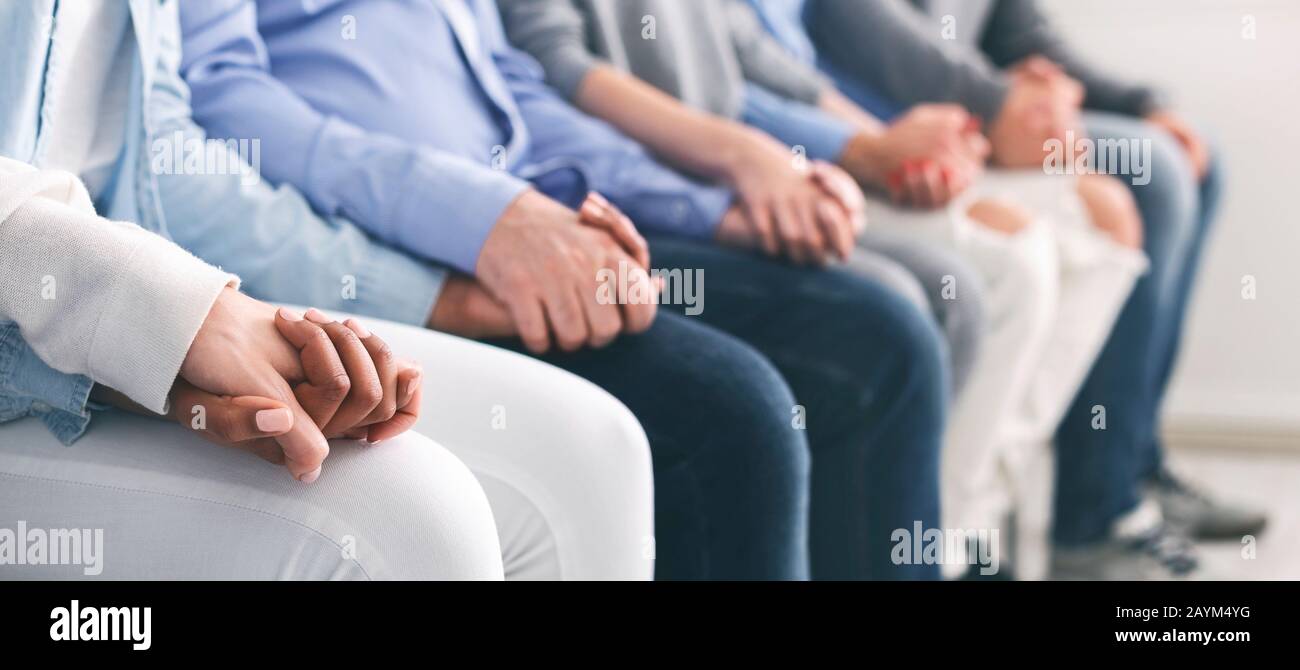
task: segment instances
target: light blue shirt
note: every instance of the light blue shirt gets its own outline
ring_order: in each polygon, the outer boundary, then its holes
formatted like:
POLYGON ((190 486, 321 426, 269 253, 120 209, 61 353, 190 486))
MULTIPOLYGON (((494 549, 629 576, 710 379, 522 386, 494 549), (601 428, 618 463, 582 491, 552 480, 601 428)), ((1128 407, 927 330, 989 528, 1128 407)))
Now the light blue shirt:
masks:
POLYGON ((806 64, 813 64, 817 58, 817 51, 811 39, 804 28, 805 14, 807 7, 807 0, 749 0, 767 31, 793 55, 806 64))
MULTIPOLYGON (((311 305, 416 324, 427 322, 446 272, 377 242, 345 219, 320 219, 295 189, 251 182, 241 173, 193 174, 181 169, 158 169, 156 159, 175 145, 192 141, 199 152, 227 151, 225 144, 203 143, 207 135, 192 121, 187 89, 179 76, 180 48, 179 22, 175 0, 130 0, 131 30, 138 55, 133 64, 123 144, 112 177, 95 200, 98 213, 113 219, 130 221, 171 238, 205 260, 241 276, 244 291, 262 299, 311 305)), ((44 157, 47 108, 44 103, 50 70, 63 64, 48 61, 53 39, 58 39, 54 0, 0 3, 0 55, 4 76, 0 78, 0 155, 40 166, 44 157)), ((89 421, 87 399, 92 383, 84 377, 60 373, 48 367, 32 352, 13 323, 0 323, 0 422, 38 415, 65 444, 80 436, 89 421)))
POLYGON ((733 197, 728 190, 700 185, 659 165, 637 144, 571 107, 544 84, 537 62, 507 45, 495 6, 490 0, 261 0, 216 0, 184 4, 181 12, 185 44, 184 76, 193 91, 195 116, 210 131, 262 140, 262 173, 275 182, 294 184, 323 212, 348 216, 383 240, 472 274, 485 238, 505 209, 529 184, 573 207, 591 191, 600 191, 644 229, 704 238, 711 237, 733 197))
MULTIPOLYGON (((888 121, 896 117, 902 110, 899 104, 859 81, 829 60, 820 57, 806 27, 807 0, 749 0, 768 32, 793 55, 808 64, 816 66, 835 83, 837 89, 861 107, 881 120, 888 121)), ((794 125, 799 126, 801 122, 795 120, 794 125)))

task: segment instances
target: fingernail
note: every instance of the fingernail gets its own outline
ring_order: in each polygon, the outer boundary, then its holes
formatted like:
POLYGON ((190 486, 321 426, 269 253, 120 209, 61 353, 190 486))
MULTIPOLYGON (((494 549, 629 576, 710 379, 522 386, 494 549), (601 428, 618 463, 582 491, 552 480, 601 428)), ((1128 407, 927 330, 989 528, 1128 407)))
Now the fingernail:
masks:
POLYGON ((305 314, 305 317, 312 322, 319 324, 325 324, 333 322, 324 313, 314 308, 310 308, 305 314))
POLYGON ((404 406, 408 404, 411 400, 417 387, 420 382, 423 374, 417 371, 408 381, 403 395, 402 404, 404 406))
POLYGON ((304 317, 297 312, 286 307, 281 307, 278 311, 279 315, 285 320, 293 322, 301 321, 304 317))
POLYGON ((299 479, 299 481, 305 484, 312 484, 318 479, 321 473, 321 468, 319 465, 317 468, 310 472, 303 474, 299 479))
POLYGON ((368 339, 372 334, 358 321, 354 319, 348 319, 345 323, 360 339, 368 339))
POLYGON ((255 416, 256 425, 260 431, 268 433, 278 433, 286 431, 292 426, 292 415, 289 409, 285 408, 278 408, 258 411, 255 416))

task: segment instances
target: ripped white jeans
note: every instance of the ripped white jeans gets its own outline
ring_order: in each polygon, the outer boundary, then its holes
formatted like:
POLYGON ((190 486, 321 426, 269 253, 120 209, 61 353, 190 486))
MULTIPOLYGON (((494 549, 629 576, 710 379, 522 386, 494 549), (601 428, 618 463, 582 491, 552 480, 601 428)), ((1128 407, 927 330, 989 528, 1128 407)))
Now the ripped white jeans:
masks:
MULTIPOLYGON (((943 527, 966 529, 995 528, 1010 502, 1012 481, 1007 481, 1033 449, 1048 448, 1055 430, 1105 342, 1137 278, 1146 270, 1147 262, 1141 251, 1124 247, 1093 226, 1073 178, 1050 176, 1034 171, 1000 171, 989 174, 945 208, 933 211, 903 210, 871 198, 867 212, 871 227, 888 234, 920 237, 955 250, 977 267, 982 279, 986 329, 966 386, 955 402, 946 435, 942 467, 943 527), (1028 227, 1010 235, 972 221, 966 213, 975 201, 988 197, 1004 198, 1023 207, 1034 216, 1028 227)), ((961 286, 953 286, 950 299, 962 300, 961 286)))

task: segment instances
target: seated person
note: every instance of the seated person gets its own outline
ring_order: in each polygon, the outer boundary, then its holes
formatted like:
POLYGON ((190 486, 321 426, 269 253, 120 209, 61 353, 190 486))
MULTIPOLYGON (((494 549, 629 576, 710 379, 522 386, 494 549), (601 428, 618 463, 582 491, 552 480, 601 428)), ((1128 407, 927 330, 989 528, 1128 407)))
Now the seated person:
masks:
MULTIPOLYGON (((36 528, 103 528, 98 555, 109 560, 81 566, 21 566, 7 561, 0 574, 7 579, 95 576, 111 578, 501 578, 501 560, 491 513, 475 480, 453 455, 417 435, 400 436, 419 416, 420 378, 417 368, 370 356, 387 345, 355 321, 319 323, 239 294, 238 279, 200 261, 162 238, 132 225, 97 218, 85 189, 73 175, 0 158, 0 255, 6 259, 0 294, 0 418, 9 421, 32 415, 43 420, 0 425, 0 506, 36 528), (398 485, 377 497, 406 496, 409 523, 372 523, 358 503, 363 496, 338 495, 334 486, 314 487, 330 449, 324 437, 355 433, 370 441, 392 440, 388 485, 398 485), (70 450, 59 447, 86 432, 92 396, 145 413, 167 414, 186 429, 125 417, 106 420, 70 450), (338 550, 348 536, 366 544, 364 559, 348 560, 338 550), (385 389, 373 404, 347 391, 351 384, 385 389), (251 456, 283 464, 298 482, 291 482, 251 456), (211 448, 201 438, 249 452, 211 448)), ((344 455, 328 474, 338 481, 372 488, 377 483, 358 459, 344 455)))
POLYGON ((117 559, 104 570, 117 578, 487 578, 510 577, 647 578, 653 563, 644 546, 652 533, 649 461, 644 435, 626 409, 593 386, 552 368, 460 339, 379 322, 336 321, 318 311, 282 312, 233 290, 234 275, 214 269, 139 226, 97 218, 90 202, 119 220, 139 220, 159 232, 219 210, 277 226, 274 230, 225 227, 217 251, 224 266, 289 300, 338 309, 372 300, 397 315, 433 298, 403 299, 404 292, 426 286, 435 295, 443 273, 374 242, 345 221, 323 222, 292 190, 245 183, 241 171, 195 174, 223 144, 196 142, 190 169, 161 170, 172 132, 190 129, 176 69, 180 36, 175 3, 43 3, 0 7, 0 24, 25 38, 6 41, 0 55, 13 74, 0 82, 0 156, 11 156, 0 179, 0 255, 6 258, 0 322, 0 421, 37 416, 54 435, 28 420, 0 427, 0 503, 29 521, 49 520, 50 527, 103 527, 117 559), (328 486, 301 487, 245 453, 204 448, 196 437, 145 419, 106 415, 71 450, 57 447, 82 435, 98 405, 87 400, 97 383, 96 397, 140 411, 166 412, 193 432, 283 463, 301 483, 324 479, 328 486), (470 457, 483 489, 453 455, 412 433, 393 437, 420 421, 470 457), (337 443, 330 458, 325 436, 384 443, 371 451, 337 443), (497 406, 509 407, 514 432, 500 430, 487 418, 497 406), (339 285, 369 269, 355 297, 339 285), (131 78, 144 73, 147 86, 131 88, 131 78))
POLYGON ((1176 477, 1165 465, 1158 430, 1159 410, 1172 372, 1198 263, 1219 199, 1220 171, 1206 140, 1153 88, 1110 76, 1070 49, 1034 0, 981 0, 960 3, 916 0, 814 0, 803 17, 825 63, 835 68, 836 81, 847 89, 868 87, 905 105, 932 101, 955 101, 988 120, 994 160, 1005 165, 1042 165, 1045 140, 1061 131, 1015 111, 1025 105, 1082 107, 1082 127, 1076 135, 1096 143, 1117 139, 1151 143, 1144 175, 1123 176, 1134 196, 1144 223, 1143 245, 1152 269, 1139 281, 1094 369, 1058 430, 1055 536, 1058 574, 1064 576, 1137 578, 1150 575, 1186 574, 1198 564, 1185 534, 1203 538, 1237 538, 1260 531, 1266 520, 1261 512, 1220 501, 1176 477), (1093 408, 1107 407, 1107 431, 1092 430, 1093 408), (945 21, 953 25, 952 40, 942 39, 945 21))
MULTIPOLYGON (((264 176, 300 188, 322 213, 347 215, 385 241, 454 267, 524 339, 493 339, 494 344, 530 352, 603 386, 626 404, 646 428, 654 457, 658 577, 794 578, 807 576, 809 446, 813 495, 838 500, 836 505, 817 505, 810 530, 832 577, 918 578, 938 576, 937 565, 893 565, 890 534, 920 519, 936 525, 938 456, 946 382, 939 337, 933 324, 907 300, 877 283, 838 269, 797 268, 721 247, 714 240, 750 242, 751 220, 729 189, 699 184, 655 164, 639 146, 566 105, 546 87, 532 60, 506 46, 494 4, 477 0, 430 3, 343 2, 307 7, 299 3, 230 1, 184 5, 185 77, 193 92, 195 118, 214 134, 262 139, 264 176), (659 265, 709 277, 708 307, 692 311, 678 304, 649 323, 633 305, 600 305, 592 280, 603 267, 647 271, 650 250, 659 265), (592 191, 600 193, 654 237, 648 251, 622 215, 609 216, 606 228, 583 227, 587 214, 574 211, 592 191)), ((800 237, 815 228, 843 240, 853 224, 847 206, 821 185, 806 202, 813 206, 800 237)))
MULTIPOLYGON (((977 163, 955 183, 937 177, 949 163, 984 159, 974 147, 984 143, 963 111, 941 106, 921 106, 888 127, 843 97, 807 62, 769 36, 753 9, 743 3, 715 0, 685 4, 658 0, 579 2, 572 0, 500 0, 508 35, 544 62, 550 79, 581 105, 632 134, 645 137, 659 153, 671 153, 674 136, 654 129, 669 117, 672 129, 753 126, 815 158, 845 161, 861 144, 880 174, 889 172, 898 156, 929 160, 930 168, 917 170, 908 160, 906 176, 891 184, 894 204, 868 197, 868 211, 875 231, 859 241, 909 264, 930 289, 935 309, 967 300, 968 282, 957 281, 956 301, 942 289, 952 283, 951 260, 915 265, 913 259, 942 247, 976 269, 989 322, 966 389, 957 394, 944 455, 945 527, 986 528, 1000 524, 1002 500, 1012 485, 998 482, 1008 451, 1044 447, 1101 345, 1143 262, 1139 255, 1123 246, 1141 226, 1130 206, 1108 204, 1109 184, 1077 183, 1038 175, 983 175, 977 163), (640 18, 644 16, 655 17, 655 27, 674 39, 641 40, 640 18), (1100 228, 1122 229, 1113 240, 1100 228), (662 113, 642 113, 652 105, 662 113)), ((680 143, 677 153, 710 154, 715 150, 705 143, 680 143)), ((766 23, 798 35, 801 25, 781 23, 777 14, 766 23)))

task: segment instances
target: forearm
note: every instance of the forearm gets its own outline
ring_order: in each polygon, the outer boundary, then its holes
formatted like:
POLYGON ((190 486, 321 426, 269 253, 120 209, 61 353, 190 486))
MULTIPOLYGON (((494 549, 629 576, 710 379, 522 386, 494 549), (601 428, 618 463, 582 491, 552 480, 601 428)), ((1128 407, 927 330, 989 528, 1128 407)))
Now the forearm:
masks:
POLYGON ((584 111, 606 121, 680 169, 711 179, 728 180, 741 156, 744 144, 751 139, 752 131, 733 121, 693 109, 641 80, 606 65, 598 65, 590 70, 579 86, 576 103, 584 111))
POLYGON ((0 293, 0 320, 14 320, 33 352, 56 371, 86 376, 116 388, 152 411, 162 411, 167 393, 193 338, 219 291, 238 281, 229 274, 203 263, 172 243, 133 224, 108 221, 95 216, 78 182, 69 174, 29 171, 7 175, 0 193, 0 235, 0 267, 6 268, 0 293))
POLYGON ((999 0, 985 34, 982 47, 994 63, 1000 67, 1007 67, 1035 55, 1044 57, 1056 63, 1084 86, 1086 93, 1084 106, 1093 109, 1133 115, 1146 115, 1160 103, 1160 96, 1153 88, 1124 81, 1092 65, 1070 48, 1063 38, 1054 28, 1035 0, 999 0))

